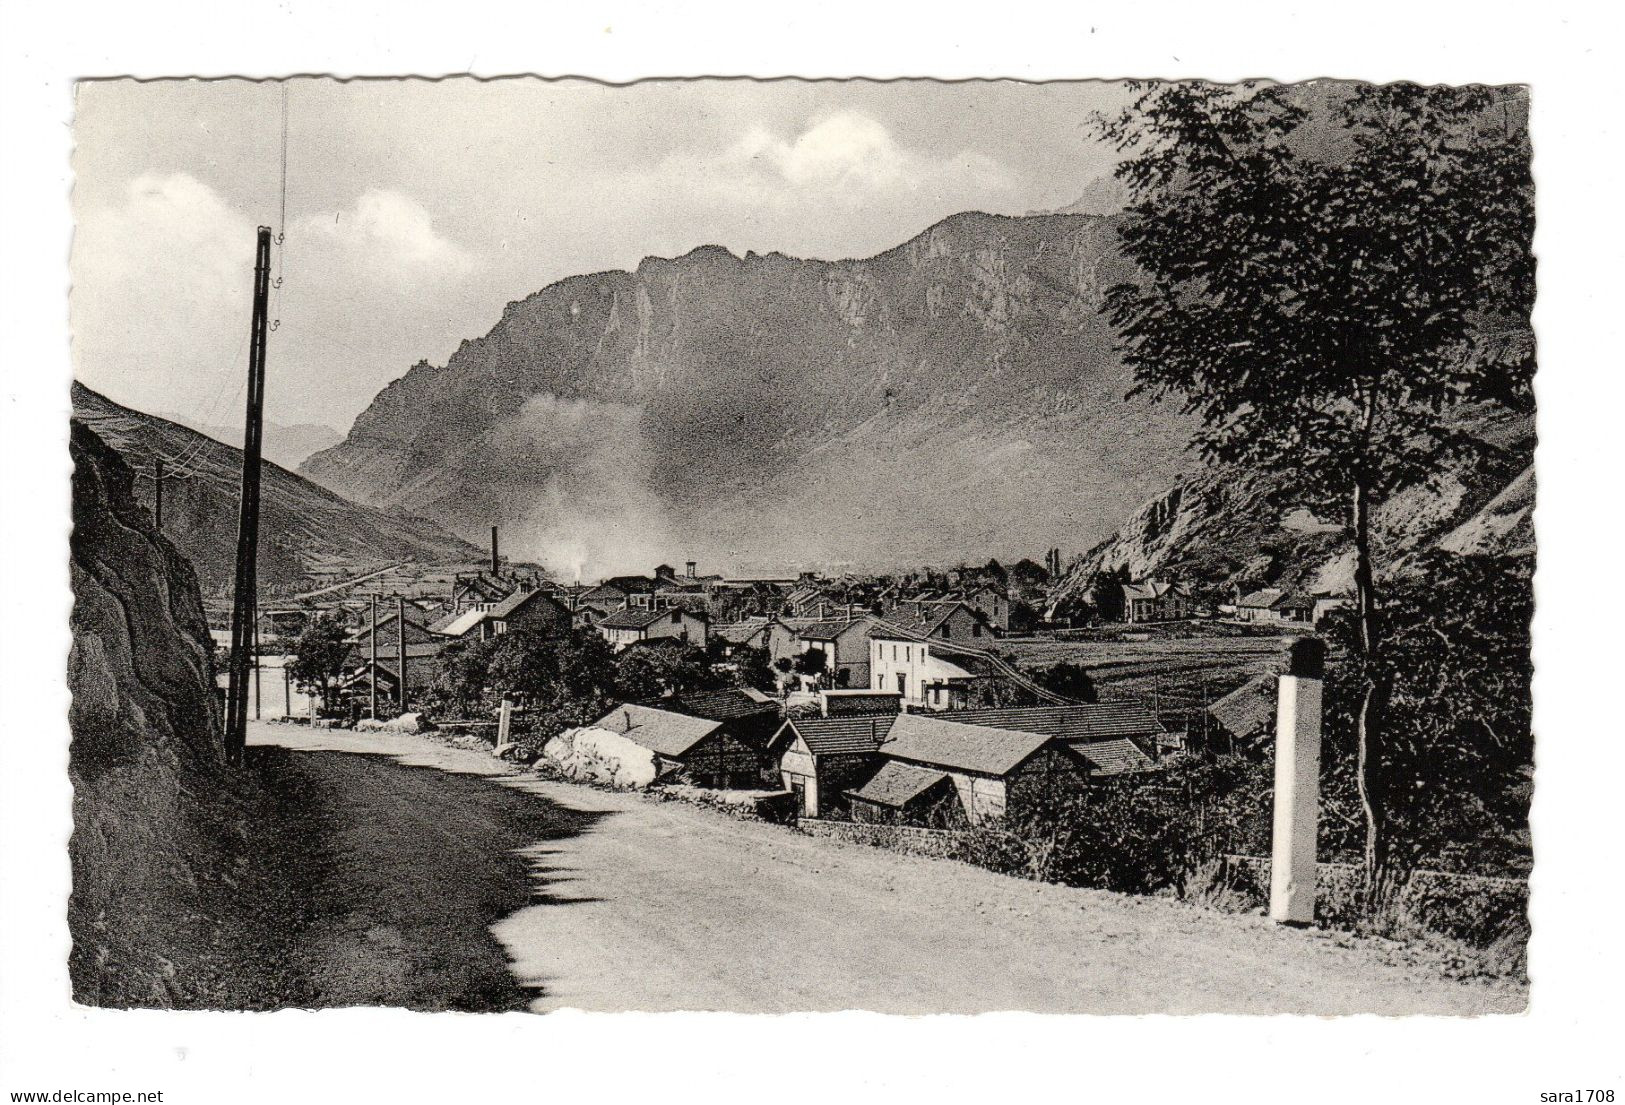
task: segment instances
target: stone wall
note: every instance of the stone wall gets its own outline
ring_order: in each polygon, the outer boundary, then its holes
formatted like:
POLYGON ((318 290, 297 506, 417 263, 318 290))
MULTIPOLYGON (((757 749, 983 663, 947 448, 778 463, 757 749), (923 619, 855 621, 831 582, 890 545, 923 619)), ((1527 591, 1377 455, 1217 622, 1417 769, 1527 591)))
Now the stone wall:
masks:
POLYGON ((887 849, 903 853, 939 858, 954 858, 958 853, 962 834, 953 831, 901 826, 801 818, 797 823, 800 830, 809 835, 887 849))

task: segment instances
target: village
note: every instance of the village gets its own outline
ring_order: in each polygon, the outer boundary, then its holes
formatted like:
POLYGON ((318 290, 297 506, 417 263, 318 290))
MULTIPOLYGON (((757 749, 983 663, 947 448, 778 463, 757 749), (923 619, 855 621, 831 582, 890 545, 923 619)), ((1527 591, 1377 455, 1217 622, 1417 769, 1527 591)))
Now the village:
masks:
POLYGON ((1082 792, 1102 780, 1145 775, 1179 752, 1259 740, 1273 725, 1273 679, 1287 644, 1345 601, 1267 588, 1212 604, 1189 584, 1161 579, 1095 583, 1093 599, 1063 596, 1061 550, 1015 563, 829 578, 809 570, 780 576, 703 574, 695 561, 587 583, 558 584, 538 566, 507 561, 492 527, 489 563, 446 571, 399 565, 328 584, 301 600, 260 609, 253 703, 255 719, 363 729, 408 714, 412 724, 480 735, 501 755, 535 760, 593 782, 685 785, 734 792, 781 816, 938 828, 991 823, 1042 799, 1082 792), (560 703, 496 676, 448 695, 452 673, 472 649, 489 651, 506 638, 560 651, 598 640, 619 666, 651 658, 655 676, 636 694, 598 700, 606 709, 569 726, 554 713, 560 703), (299 662, 314 625, 326 631, 325 673, 299 662), (1153 647, 1149 667, 1169 670, 1148 687, 1140 651, 1153 647), (1108 673, 1126 666, 1140 677, 1114 685, 1108 673), (1206 669, 1199 657, 1216 646, 1223 661, 1206 669), (1062 658, 1086 652, 1096 657, 1085 664, 1062 658))

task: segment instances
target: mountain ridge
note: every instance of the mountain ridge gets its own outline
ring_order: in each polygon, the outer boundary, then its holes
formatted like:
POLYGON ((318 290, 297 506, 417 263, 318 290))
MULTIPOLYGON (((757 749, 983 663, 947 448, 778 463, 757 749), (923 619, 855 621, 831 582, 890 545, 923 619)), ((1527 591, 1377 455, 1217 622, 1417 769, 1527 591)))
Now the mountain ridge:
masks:
POLYGON ((593 572, 682 555, 727 564, 742 558, 810 563, 836 559, 877 567, 1085 545, 1108 533, 1143 499, 1186 468, 1187 423, 1177 411, 1124 397, 1131 386, 1100 308, 1106 287, 1132 274, 1116 246, 1115 218, 1090 215, 1001 216, 969 211, 940 221, 909 240, 869 258, 827 262, 703 246, 675 258, 644 258, 636 268, 568 277, 509 304, 489 333, 463 342, 443 366, 421 362, 381 391, 341 443, 306 460, 302 473, 358 501, 425 514, 470 538, 499 523, 516 552, 559 568, 593 572))

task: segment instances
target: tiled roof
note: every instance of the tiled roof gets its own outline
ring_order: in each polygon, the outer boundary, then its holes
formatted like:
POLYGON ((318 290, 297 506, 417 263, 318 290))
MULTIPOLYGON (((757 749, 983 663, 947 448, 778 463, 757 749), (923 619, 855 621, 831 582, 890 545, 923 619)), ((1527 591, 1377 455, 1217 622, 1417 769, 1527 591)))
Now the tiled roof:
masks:
POLYGON ((1042 748, 1051 738, 1046 735, 950 721, 929 715, 905 714, 897 717, 880 751, 889 758, 909 760, 930 766, 959 769, 997 776, 1004 775, 1042 748))
POLYGON ((516 592, 494 606, 488 613, 494 619, 500 620, 510 616, 521 607, 533 600, 539 599, 556 604, 558 600, 546 592, 537 590, 516 592))
POLYGON ((708 692, 692 692, 680 696, 675 704, 680 710, 698 717, 721 721, 760 715, 777 714, 778 708, 777 703, 770 699, 758 698, 738 687, 708 692))
POLYGON ((589 726, 621 734, 640 745, 668 758, 681 758, 696 744, 719 728, 720 722, 634 704, 623 704, 589 726))
POLYGON ((1207 712, 1235 738, 1248 738, 1267 730, 1274 720, 1276 709, 1276 677, 1269 674, 1260 674, 1209 705, 1207 712))
POLYGON ((978 709, 954 711, 945 716, 950 720, 1047 735, 1066 741, 1095 741, 1131 735, 1155 736, 1165 731, 1153 712, 1137 703, 1097 703, 1077 705, 978 709))
POLYGON ((936 785, 945 781, 948 777, 944 772, 889 760, 863 787, 847 792, 853 798, 890 807, 902 807, 936 785))
POLYGON ((1239 600, 1237 607, 1260 608, 1278 608, 1287 606, 1303 608, 1314 606, 1315 597, 1296 592, 1290 592, 1277 588, 1265 588, 1247 595, 1239 600))
POLYGON ((784 728, 792 731, 801 738, 814 756, 823 755, 874 752, 887 737, 899 714, 869 715, 858 715, 793 719, 786 722, 784 728))
POLYGON ((1125 738, 1117 738, 1072 746, 1074 751, 1087 760, 1097 775, 1112 775, 1142 770, 1154 766, 1154 761, 1132 740, 1125 738))
POLYGON ((462 613, 436 632, 446 636, 460 637, 469 632, 489 616, 489 612, 476 609, 472 609, 462 613))
POLYGON ((612 628, 630 628, 639 629, 648 627, 678 612, 695 617, 700 616, 693 611, 678 608, 646 609, 626 608, 615 612, 607 616, 598 623, 599 627, 612 628))
POLYGON ((803 638, 817 640, 833 640, 850 630, 856 625, 866 627, 876 622, 870 615, 849 619, 833 619, 815 620, 797 619, 800 624, 793 627, 797 635, 803 638))
POLYGON ((712 633, 733 644, 745 643, 764 631, 771 623, 762 617, 713 627, 712 633))

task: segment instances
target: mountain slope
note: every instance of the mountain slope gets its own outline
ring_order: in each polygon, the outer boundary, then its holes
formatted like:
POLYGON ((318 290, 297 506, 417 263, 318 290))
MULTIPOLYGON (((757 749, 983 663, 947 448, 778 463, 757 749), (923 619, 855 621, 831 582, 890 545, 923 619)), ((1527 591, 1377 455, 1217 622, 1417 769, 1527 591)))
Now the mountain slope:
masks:
MULTIPOLYGON (((241 464, 241 451, 172 422, 126 408, 75 382, 72 389, 73 420, 92 430, 138 472, 151 473, 153 456, 169 457, 164 490, 164 535, 191 561, 205 595, 229 588, 234 568, 241 464)), ((296 588, 337 565, 380 566, 401 560, 440 563, 480 558, 479 551, 426 522, 359 506, 267 461, 262 466, 262 507, 259 564, 260 584, 270 590, 296 588)), ((135 481, 140 502, 150 509, 154 502, 151 475, 135 481)))
MULTIPOLYGON (((291 471, 315 453, 339 443, 344 436, 328 425, 309 423, 287 425, 267 419, 264 424, 263 457, 291 471)), ((243 427, 208 424, 174 412, 161 412, 157 416, 186 427, 225 443, 242 441, 243 427)))
MULTIPOLYGON (((1224 593, 1270 585, 1334 594, 1346 593, 1352 586, 1352 554, 1341 516, 1322 520, 1291 506, 1290 473, 1253 471, 1236 466, 1218 466, 1189 474, 1146 503, 1111 536, 1074 561, 1053 600, 1086 596, 1097 572, 1123 569, 1135 580, 1162 575, 1188 580, 1224 593)), ((1378 558, 1390 574, 1403 573, 1417 556, 1435 548, 1458 554, 1525 556, 1533 554, 1534 427, 1527 417, 1478 412, 1468 419, 1480 436, 1494 447, 1490 458, 1469 468, 1441 471, 1435 481, 1399 494, 1375 511, 1374 528, 1378 558)))
POLYGON ((633 272, 607 272, 564 280, 510 306, 489 335, 463 344, 444 366, 418 365, 379 394, 342 444, 309 458, 304 473, 359 501, 426 514, 469 538, 500 522, 514 551, 568 570, 605 571, 683 555, 727 565, 845 561, 879 566, 966 556, 1005 555, 1096 540, 1184 467, 1185 424, 1172 410, 1122 398, 1130 385, 1099 309, 1104 288, 1127 276, 1110 218, 1068 215, 1010 218, 974 213, 951 217, 903 245, 870 259, 830 262, 702 248, 674 260, 647 259, 633 272))

